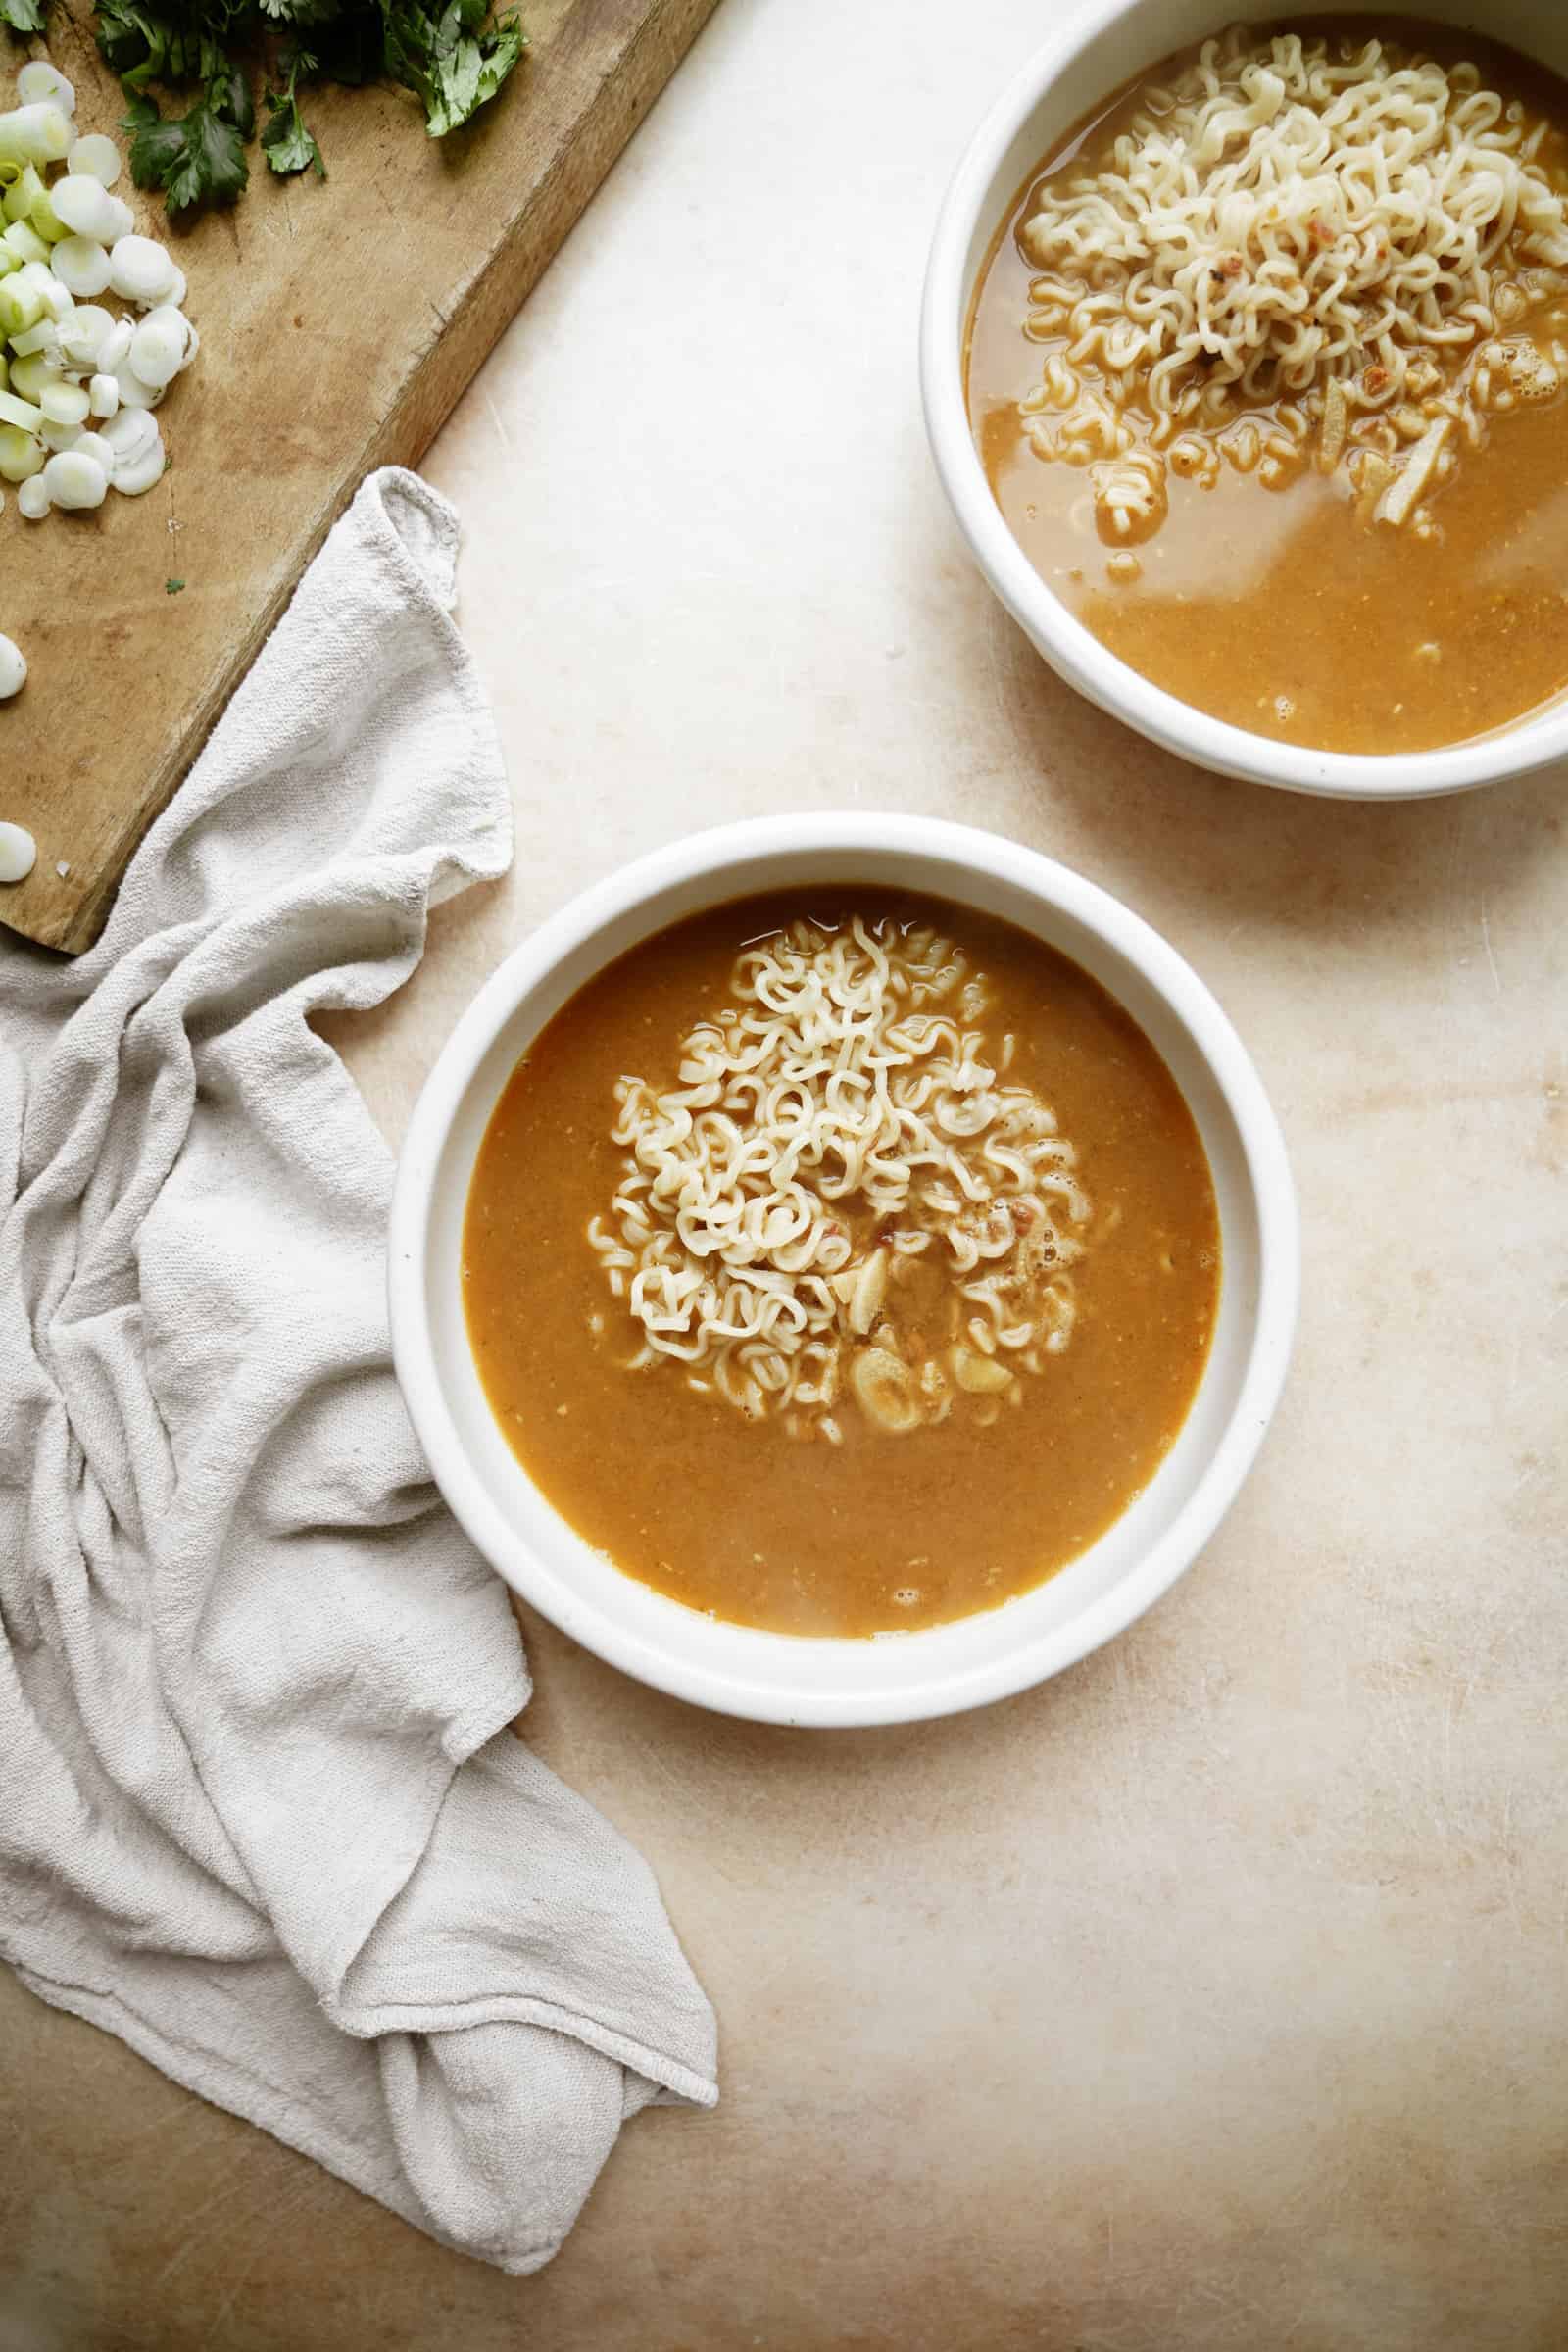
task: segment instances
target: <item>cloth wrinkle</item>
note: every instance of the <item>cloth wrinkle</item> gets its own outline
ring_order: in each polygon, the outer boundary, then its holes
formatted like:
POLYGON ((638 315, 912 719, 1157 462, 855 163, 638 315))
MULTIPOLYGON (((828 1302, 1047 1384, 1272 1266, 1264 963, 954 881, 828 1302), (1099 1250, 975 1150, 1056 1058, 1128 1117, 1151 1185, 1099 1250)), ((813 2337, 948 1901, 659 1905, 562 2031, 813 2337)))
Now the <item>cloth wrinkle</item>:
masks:
POLYGON ((439 1501, 390 1371, 384 1281, 391 1158, 314 1012, 377 1004, 418 964, 431 905, 511 862, 511 808, 489 706, 453 621, 457 517, 423 482, 392 469, 370 477, 326 542, 185 782, 136 853, 101 940, 72 963, 0 934, 0 1951, 36 1994, 112 2032, 181 2083, 276 2134, 447 2245, 522 2274, 559 2249, 624 2120, 649 2103, 713 2103, 715 2027, 642 1858, 514 1736, 531 1686, 507 1593, 439 1501))

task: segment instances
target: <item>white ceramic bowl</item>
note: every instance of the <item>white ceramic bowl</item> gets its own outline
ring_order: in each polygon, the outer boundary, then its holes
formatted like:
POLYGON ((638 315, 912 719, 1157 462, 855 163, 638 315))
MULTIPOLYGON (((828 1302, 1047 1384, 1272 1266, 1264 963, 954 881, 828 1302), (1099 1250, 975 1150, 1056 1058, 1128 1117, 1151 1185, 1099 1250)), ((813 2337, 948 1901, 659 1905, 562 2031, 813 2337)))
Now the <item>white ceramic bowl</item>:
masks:
MULTIPOLYGON (((1266 784, 1334 797, 1403 799, 1451 793, 1535 771, 1568 757, 1568 699, 1489 738, 1420 755, 1357 756, 1323 753, 1275 742, 1216 720, 1152 685, 1104 648, 1047 587, 1012 536, 994 500, 973 443, 964 401, 961 350, 972 293, 990 244, 1029 175, 1061 135, 1123 82, 1169 54, 1260 10, 1227 8, 1222 0, 1089 0, 1023 67, 985 120, 960 163, 939 217, 927 273, 920 333, 921 393, 935 465, 960 527, 988 582, 1048 662, 1086 697, 1164 747, 1210 769, 1266 784)), ((1489 0, 1485 31, 1568 75, 1568 7, 1560 0, 1489 0)), ((1370 13, 1441 20, 1471 30, 1478 20, 1473 0, 1392 0, 1370 13)))
POLYGON ((927 819, 809 814, 739 824, 686 839, 610 877, 550 919, 501 965, 459 1022, 418 1099, 399 1165, 391 1221, 389 1281, 395 1363, 412 1417, 443 1494, 478 1547, 522 1596, 606 1660, 677 1696, 733 1714, 792 1724, 868 1724, 925 1717, 993 1700, 1055 1674, 1131 1623, 1175 1581, 1209 1538, 1249 1470, 1280 1394, 1293 1335, 1298 1283, 1298 1213, 1280 1131, 1250 1059, 1225 1015, 1184 960, 1137 916, 1077 875, 1002 838, 927 819), (929 891, 1009 919, 1079 961, 1139 1020, 1180 1084, 1200 1131, 1216 1186, 1223 1240, 1222 1302, 1207 1368, 1189 1417, 1152 1483, 1091 1549, 1042 1587, 992 1611, 942 1627, 860 1641, 787 1637, 713 1621, 631 1579, 580 1539, 526 1477, 490 1412, 469 1352, 460 1293, 461 1229, 476 1152, 502 1089, 534 1035, 592 974, 638 941, 692 911, 751 892, 846 880, 929 891))

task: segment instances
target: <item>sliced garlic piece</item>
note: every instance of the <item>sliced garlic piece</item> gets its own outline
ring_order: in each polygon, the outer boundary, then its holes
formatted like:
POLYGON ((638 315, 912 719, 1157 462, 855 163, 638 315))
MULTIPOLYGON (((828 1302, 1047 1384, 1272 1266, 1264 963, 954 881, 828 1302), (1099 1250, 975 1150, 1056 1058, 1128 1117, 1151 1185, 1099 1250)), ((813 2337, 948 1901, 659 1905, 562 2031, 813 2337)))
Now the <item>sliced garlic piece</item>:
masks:
POLYGON ((1012 1385, 1012 1375, 1005 1366, 995 1358, 958 1344, 950 1350, 949 1361, 953 1376, 957 1385, 967 1393, 977 1395, 1002 1393, 1012 1385))
POLYGON ((906 1434, 920 1425, 922 1417, 916 1386, 907 1366, 884 1348, 870 1348, 857 1355, 851 1371, 851 1384, 861 1409, 879 1428, 891 1434, 906 1434))

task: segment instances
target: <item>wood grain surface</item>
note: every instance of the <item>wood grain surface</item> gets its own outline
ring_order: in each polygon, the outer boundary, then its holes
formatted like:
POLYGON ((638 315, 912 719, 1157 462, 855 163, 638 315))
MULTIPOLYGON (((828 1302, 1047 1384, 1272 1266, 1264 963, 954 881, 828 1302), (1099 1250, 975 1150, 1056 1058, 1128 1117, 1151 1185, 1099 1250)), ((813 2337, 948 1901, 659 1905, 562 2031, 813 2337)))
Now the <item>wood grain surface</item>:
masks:
MULTIPOLYGON (((130 853, 174 789, 337 514, 367 471, 381 463, 416 464, 495 340, 543 271, 716 0, 523 0, 531 49, 499 99, 466 129, 431 142, 415 101, 392 88, 313 91, 308 108, 330 176, 274 180, 252 148, 252 185, 238 207, 170 232, 160 207, 122 184, 147 232, 168 237, 189 278, 188 310, 203 337, 201 355, 159 411, 172 465, 162 484, 141 500, 111 496, 99 512, 25 523, 9 494, 0 519, 0 626, 24 647, 32 671, 22 697, 0 709, 0 815, 29 827, 40 849, 33 876, 0 896, 0 921, 49 947, 78 953, 98 935, 130 853)), ((79 127, 115 130, 124 102, 97 54, 86 0, 74 0, 55 15, 47 51, 77 85, 79 127)))

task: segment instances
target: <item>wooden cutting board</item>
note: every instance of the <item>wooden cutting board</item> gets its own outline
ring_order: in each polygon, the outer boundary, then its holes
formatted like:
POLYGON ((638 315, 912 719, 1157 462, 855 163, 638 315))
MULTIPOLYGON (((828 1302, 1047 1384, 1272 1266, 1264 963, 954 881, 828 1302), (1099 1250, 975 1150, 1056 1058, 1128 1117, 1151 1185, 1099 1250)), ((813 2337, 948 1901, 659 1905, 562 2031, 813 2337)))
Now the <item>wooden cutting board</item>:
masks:
MULTIPOLYGON (((158 412, 172 463, 163 483, 139 500, 113 494, 97 514, 24 521, 8 485, 0 520, 0 627, 24 648, 31 672, 22 696, 0 707, 0 817, 24 824, 38 840, 38 864, 26 883, 0 890, 0 921, 49 947, 78 953, 98 935, 130 854, 184 773, 324 535, 368 469, 388 461, 416 465, 505 325, 532 287, 712 9, 716 0, 520 0, 531 48, 504 90, 467 129, 431 142, 414 100, 392 89, 312 90, 306 109, 330 176, 275 180, 252 146, 252 184, 235 209, 170 231, 161 207, 121 182, 144 231, 166 238, 189 276, 187 308, 203 338, 200 355, 158 412)), ((117 131, 123 98, 98 58, 85 0, 69 0, 53 17, 48 53, 78 88, 78 127, 117 131)), ((634 252, 626 265, 628 314, 646 320, 658 300, 634 252)), ((5 106, 24 52, 0 42, 5 106)))

